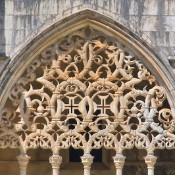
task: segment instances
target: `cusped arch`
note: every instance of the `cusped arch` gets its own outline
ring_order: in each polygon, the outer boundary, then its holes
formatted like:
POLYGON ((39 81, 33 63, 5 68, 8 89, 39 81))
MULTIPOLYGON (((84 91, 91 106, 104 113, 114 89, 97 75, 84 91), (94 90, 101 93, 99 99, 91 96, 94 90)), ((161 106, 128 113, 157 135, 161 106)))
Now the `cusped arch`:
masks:
MULTIPOLYGON (((53 150, 53 156, 50 160, 51 164, 55 167, 54 160, 58 160, 57 165, 61 164, 61 159, 58 154, 60 149, 66 149, 70 147, 79 148, 84 150, 84 155, 81 159, 86 168, 91 165, 93 158, 90 154, 92 149, 99 149, 102 147, 115 150, 117 155, 114 158, 114 163, 121 163, 120 171, 125 158, 121 155, 123 150, 135 147, 147 150, 146 163, 155 162, 156 158, 153 154, 155 149, 175 149, 174 142, 175 137, 174 132, 174 106, 173 108, 174 88, 172 82, 171 71, 167 70, 165 65, 159 60, 149 47, 144 45, 141 40, 134 35, 129 33, 130 31, 119 24, 111 20, 92 11, 87 10, 79 14, 67 18, 67 22, 57 22, 28 44, 28 51, 26 47, 13 59, 4 75, 2 84, 5 89, 2 93, 1 98, 1 119, 0 128, 2 133, 8 132, 8 135, 15 133, 19 135, 18 139, 23 149, 22 155, 26 154, 28 149, 40 147, 53 150), (165 101, 168 95, 168 102, 165 101)), ((90 169, 85 169, 85 173, 90 174, 90 169)), ((10 147, 8 142, 4 142, 6 147, 10 147)))

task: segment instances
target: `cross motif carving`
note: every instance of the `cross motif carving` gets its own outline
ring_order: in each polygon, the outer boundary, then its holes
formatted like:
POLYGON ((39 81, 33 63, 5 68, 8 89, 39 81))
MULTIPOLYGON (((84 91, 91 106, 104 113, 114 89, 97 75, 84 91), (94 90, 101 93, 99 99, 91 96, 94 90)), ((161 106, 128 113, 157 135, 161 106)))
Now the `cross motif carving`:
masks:
POLYGON ((78 110, 78 104, 75 104, 75 99, 78 97, 74 96, 72 97, 66 97, 70 100, 69 101, 66 105, 65 103, 65 110, 66 108, 69 112, 69 114, 75 114, 75 110, 78 110))
POLYGON ((102 103, 98 104, 97 105, 97 110, 100 110, 100 114, 98 115, 103 116, 109 116, 107 114, 107 110, 110 109, 110 106, 108 102, 107 101, 107 97, 108 99, 109 95, 103 95, 105 96, 99 95, 97 96, 100 98, 100 102, 102 103))

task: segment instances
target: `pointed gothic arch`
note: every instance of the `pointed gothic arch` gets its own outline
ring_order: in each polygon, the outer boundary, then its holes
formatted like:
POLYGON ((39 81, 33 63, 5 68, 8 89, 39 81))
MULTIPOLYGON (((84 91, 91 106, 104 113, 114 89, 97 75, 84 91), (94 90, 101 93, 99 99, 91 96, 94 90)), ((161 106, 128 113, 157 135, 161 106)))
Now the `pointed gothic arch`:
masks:
POLYGON ((117 23, 103 16, 87 10, 81 13, 80 17, 75 15, 67 18, 67 23, 60 21, 50 27, 33 40, 13 59, 4 75, 3 83, 4 91, 1 88, 1 123, 0 148, 19 148, 22 154, 18 157, 21 168, 21 175, 26 173, 25 168, 29 159, 26 154, 28 149, 35 149, 39 147, 52 150, 53 155, 50 159, 53 169, 53 175, 57 175, 61 160, 59 153, 59 149, 67 149, 71 146, 75 148, 83 149, 85 155, 81 158, 84 165, 84 174, 90 174, 90 167, 94 158, 89 154, 92 149, 99 149, 102 147, 115 150, 116 154, 114 161, 117 170, 116 175, 121 174, 125 158, 122 154, 123 150, 135 147, 146 150, 148 155, 145 159, 148 166, 148 174, 151 175, 154 171, 154 164, 156 161, 154 154, 154 149, 174 149, 174 128, 173 85, 170 79, 171 75, 166 68, 151 51, 147 46, 143 45, 140 39, 133 35, 128 35, 129 31, 117 23), (164 106, 168 95, 169 105, 164 106), (78 18, 74 24, 75 17, 78 18), (18 66, 21 62, 22 67, 18 66))

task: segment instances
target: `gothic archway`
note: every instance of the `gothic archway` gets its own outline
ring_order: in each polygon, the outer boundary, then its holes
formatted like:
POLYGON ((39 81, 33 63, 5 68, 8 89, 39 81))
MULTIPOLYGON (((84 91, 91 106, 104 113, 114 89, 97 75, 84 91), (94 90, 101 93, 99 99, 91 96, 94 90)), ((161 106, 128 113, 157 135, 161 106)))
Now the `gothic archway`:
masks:
POLYGON ((39 51, 21 73, 16 82, 11 88, 6 100, 1 111, 0 134, 0 148, 20 148, 21 154, 18 158, 20 165, 21 175, 25 175, 27 164, 29 160, 26 152, 30 149, 36 149, 39 147, 52 150, 53 154, 49 160, 52 165, 53 171, 53 175, 58 175, 60 166, 62 159, 58 152, 62 149, 68 149, 72 147, 76 149, 81 149, 85 152, 81 158, 84 168, 84 175, 89 175, 93 158, 90 153, 93 149, 103 148, 114 150, 116 154, 113 158, 116 168, 116 174, 120 175, 124 164, 125 158, 122 154, 123 150, 135 147, 139 149, 144 149, 148 152, 145 161, 148 167, 148 175, 154 174, 154 165, 156 162, 156 156, 154 156, 154 150, 159 149, 174 149, 174 117, 167 101, 167 92, 160 82, 148 69, 151 62, 147 65, 143 64, 143 60, 133 46, 131 48, 122 41, 118 39, 108 32, 104 33, 100 28, 89 23, 85 23, 85 25, 56 40, 43 49, 39 51))

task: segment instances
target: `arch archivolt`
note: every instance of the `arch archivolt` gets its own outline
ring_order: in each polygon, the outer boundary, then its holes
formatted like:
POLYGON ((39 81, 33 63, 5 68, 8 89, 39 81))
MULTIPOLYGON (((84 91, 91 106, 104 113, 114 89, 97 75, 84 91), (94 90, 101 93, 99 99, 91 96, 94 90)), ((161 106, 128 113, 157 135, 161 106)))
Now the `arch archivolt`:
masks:
POLYGON ((91 27, 84 27, 73 32, 46 48, 36 56, 16 83, 9 94, 5 106, 1 112, 0 133, 0 148, 10 147, 11 148, 19 148, 21 152, 19 159, 21 170, 21 174, 25 174, 28 160, 27 149, 35 149, 39 147, 52 150, 53 155, 50 159, 53 169, 53 174, 57 175, 62 160, 58 152, 62 149, 68 149, 72 147, 76 149, 81 149, 85 152, 81 158, 84 165, 84 175, 90 174, 90 167, 93 161, 93 158, 90 153, 92 149, 99 149, 103 147, 115 150, 116 154, 114 160, 117 175, 121 174, 125 158, 122 154, 122 150, 135 148, 144 149, 148 152, 145 160, 148 166, 148 175, 154 174, 154 165, 156 161, 154 154, 154 150, 159 149, 174 149, 175 145, 174 139, 175 139, 174 131, 175 125, 171 110, 167 102, 165 89, 159 85, 158 81, 140 60, 138 56, 127 47, 112 37, 96 30, 91 27))

